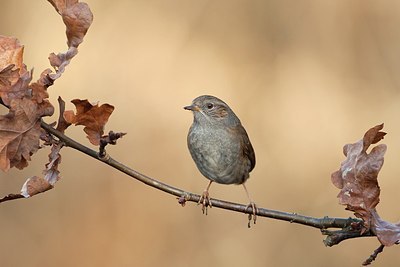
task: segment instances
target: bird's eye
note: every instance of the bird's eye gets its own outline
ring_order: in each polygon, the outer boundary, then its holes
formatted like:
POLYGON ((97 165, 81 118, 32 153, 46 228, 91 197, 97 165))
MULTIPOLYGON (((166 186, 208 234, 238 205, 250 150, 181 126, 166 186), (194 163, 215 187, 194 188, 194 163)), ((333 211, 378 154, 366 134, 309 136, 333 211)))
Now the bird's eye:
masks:
POLYGON ((215 106, 211 103, 208 103, 207 106, 208 109, 211 109, 215 106))

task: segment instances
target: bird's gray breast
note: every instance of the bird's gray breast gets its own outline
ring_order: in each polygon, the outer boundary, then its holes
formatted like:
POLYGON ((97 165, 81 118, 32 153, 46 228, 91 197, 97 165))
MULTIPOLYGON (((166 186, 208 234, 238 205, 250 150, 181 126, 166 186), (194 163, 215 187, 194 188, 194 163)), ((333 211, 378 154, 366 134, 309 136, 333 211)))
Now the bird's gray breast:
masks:
POLYGON ((209 179, 218 183, 227 184, 242 184, 248 177, 248 167, 242 165, 249 165, 249 160, 243 158, 243 154, 240 140, 225 127, 212 127, 212 129, 194 123, 188 137, 188 144, 190 152, 198 168, 203 175, 209 179))

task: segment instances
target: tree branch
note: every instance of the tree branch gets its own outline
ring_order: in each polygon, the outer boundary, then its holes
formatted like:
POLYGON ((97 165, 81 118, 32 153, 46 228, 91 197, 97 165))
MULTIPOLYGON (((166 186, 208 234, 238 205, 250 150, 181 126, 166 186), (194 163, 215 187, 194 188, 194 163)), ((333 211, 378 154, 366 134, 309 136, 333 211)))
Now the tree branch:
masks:
MULTIPOLYGON (((262 217, 266 217, 321 229, 322 234, 327 236, 323 243, 327 246, 333 246, 347 239, 361 237, 376 236, 371 231, 363 232, 363 224, 362 220, 351 218, 334 218, 328 217, 318 218, 291 213, 261 208, 257 208, 256 215, 262 217), (328 228, 341 228, 341 230, 335 231, 329 231, 328 228)), ((178 197, 178 201, 183 207, 187 201, 198 203, 201 196, 197 194, 186 191, 161 182, 155 179, 140 173, 111 158, 108 154, 104 157, 101 157, 98 152, 89 148, 74 140, 62 133, 43 121, 41 121, 41 127, 49 133, 56 137, 68 147, 75 149, 112 167, 145 184, 167 193, 178 197)), ((211 200, 214 207, 220 208, 237 212, 248 214, 253 214, 252 208, 247 205, 240 204, 212 198, 211 200)), ((10 194, 0 199, 0 203, 24 197, 19 194, 10 194)), ((0 98, 0 104, 4 104, 0 98)))
MULTIPOLYGON (((281 220, 304 225, 316 228, 321 229, 322 233, 328 236, 324 242, 326 246, 332 246, 337 244, 346 239, 367 236, 375 236, 371 231, 362 234, 362 221, 354 218, 332 218, 328 217, 318 218, 301 215, 294 213, 290 213, 262 208, 258 208, 256 215, 262 217, 266 217, 274 219, 281 220), (343 230, 335 231, 328 231, 327 228, 340 228, 343 230)), ((188 201, 197 203, 200 199, 200 195, 186 191, 161 182, 155 179, 140 173, 126 166, 107 155, 104 157, 100 157, 98 152, 87 147, 79 143, 58 131, 46 123, 42 121, 41 127, 51 134, 55 136, 68 147, 75 149, 112 167, 126 174, 131 177, 159 190, 178 197, 179 203, 183 205, 188 201)), ((212 206, 224 209, 247 214, 253 214, 252 208, 245 205, 226 201, 212 198, 212 206)))

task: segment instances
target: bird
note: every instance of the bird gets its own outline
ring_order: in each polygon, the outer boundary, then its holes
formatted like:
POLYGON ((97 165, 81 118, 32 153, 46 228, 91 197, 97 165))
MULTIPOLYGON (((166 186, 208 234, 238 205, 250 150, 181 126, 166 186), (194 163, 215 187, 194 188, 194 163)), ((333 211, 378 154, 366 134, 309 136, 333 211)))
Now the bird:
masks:
POLYGON ((203 95, 194 99, 190 105, 183 108, 186 110, 192 111, 194 119, 187 136, 187 144, 191 155, 198 169, 204 177, 210 180, 206 188, 203 192, 198 202, 202 207, 202 211, 207 213, 207 207, 212 205, 209 195, 210 186, 214 182, 221 184, 233 184, 242 185, 250 202, 245 209, 252 208, 252 213, 249 213, 249 228, 252 217, 255 224, 256 220, 257 209, 256 205, 252 200, 245 184, 249 177, 249 173, 254 169, 256 162, 254 150, 247 133, 240 120, 229 106, 223 101, 215 96, 207 95, 203 95))

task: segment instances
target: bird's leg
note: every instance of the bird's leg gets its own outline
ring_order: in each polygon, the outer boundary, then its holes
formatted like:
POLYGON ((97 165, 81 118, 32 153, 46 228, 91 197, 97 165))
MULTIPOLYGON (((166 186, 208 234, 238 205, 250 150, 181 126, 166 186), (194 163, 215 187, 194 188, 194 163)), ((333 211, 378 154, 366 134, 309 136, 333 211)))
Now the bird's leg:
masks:
POLYGON ((252 213, 249 213, 248 218, 248 227, 250 228, 251 221, 253 220, 253 223, 256 224, 256 220, 257 218, 256 213, 257 215, 258 210, 255 203, 253 202, 247 189, 245 185, 245 183, 242 184, 244 188, 250 203, 246 206, 246 210, 251 207, 252 211, 252 213))
POLYGON ((204 212, 207 216, 207 209, 209 205, 211 209, 212 208, 212 204, 210 199, 209 196, 209 189, 213 181, 210 181, 207 187, 203 192, 198 202, 198 206, 200 203, 202 206, 202 211, 204 215, 204 212))

